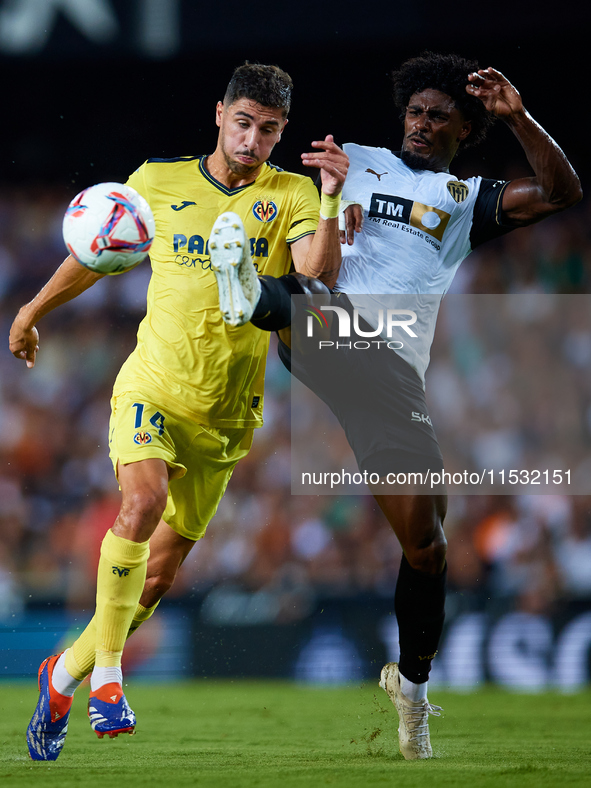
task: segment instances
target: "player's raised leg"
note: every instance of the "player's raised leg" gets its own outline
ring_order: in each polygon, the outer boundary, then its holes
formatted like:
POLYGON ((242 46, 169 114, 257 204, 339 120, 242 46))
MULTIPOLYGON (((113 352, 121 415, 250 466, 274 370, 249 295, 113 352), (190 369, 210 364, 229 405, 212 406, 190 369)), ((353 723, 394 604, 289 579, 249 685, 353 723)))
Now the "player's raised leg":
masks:
POLYGON ((249 322, 261 292, 258 276, 250 255, 249 241, 246 237, 242 221, 238 215, 232 212, 227 212, 220 215, 214 224, 209 241, 209 249, 212 269, 216 277, 220 301, 220 308, 225 321, 231 326, 239 326, 249 322))
POLYGON ((258 276, 251 258, 242 221, 236 213, 226 212, 217 218, 208 241, 212 268, 216 276, 221 311, 224 321, 233 326, 240 326, 250 321, 258 328, 271 332, 289 328, 292 321, 292 295, 328 295, 330 291, 321 281, 300 273, 294 273, 275 278, 271 276, 258 276))

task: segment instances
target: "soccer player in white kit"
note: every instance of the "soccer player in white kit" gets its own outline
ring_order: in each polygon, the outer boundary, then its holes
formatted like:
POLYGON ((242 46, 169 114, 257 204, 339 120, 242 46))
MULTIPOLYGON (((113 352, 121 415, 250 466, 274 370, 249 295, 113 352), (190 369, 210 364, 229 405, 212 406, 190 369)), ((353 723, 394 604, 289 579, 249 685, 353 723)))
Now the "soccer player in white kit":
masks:
MULTIPOLYGON (((342 262, 331 303, 369 315, 382 296, 418 297, 421 305, 414 328, 418 338, 416 344, 405 343, 399 351, 383 354, 338 352, 326 357, 326 371, 310 370, 291 347, 285 331, 280 331, 280 355, 288 368, 329 404, 344 428, 361 470, 385 477, 389 472, 435 470, 443 463, 424 397, 424 378, 439 305, 463 259, 478 245, 518 227, 529 225, 577 203, 582 196, 579 180, 562 151, 524 108, 519 93, 500 72, 452 55, 425 53, 406 62, 393 74, 395 103, 403 114, 404 132, 401 152, 352 144, 343 146, 351 162, 341 198, 353 204, 347 207, 342 262), (506 182, 472 178, 459 182, 448 169, 460 146, 481 141, 494 118, 504 121, 520 142, 535 175, 506 182), (363 397, 343 396, 352 377, 360 383, 363 397)), ((400 663, 388 663, 382 670, 380 684, 398 708, 400 749, 407 760, 432 757, 427 715, 441 711, 427 701, 427 680, 443 627, 446 577, 446 541, 442 526, 446 511, 445 494, 423 494, 421 488, 407 489, 404 494, 379 494, 377 486, 374 496, 402 545, 403 555, 394 599, 401 649, 400 663)), ((264 330, 283 330, 291 321, 290 293, 311 292, 290 275, 277 279, 261 277, 262 292, 251 321, 264 330)))

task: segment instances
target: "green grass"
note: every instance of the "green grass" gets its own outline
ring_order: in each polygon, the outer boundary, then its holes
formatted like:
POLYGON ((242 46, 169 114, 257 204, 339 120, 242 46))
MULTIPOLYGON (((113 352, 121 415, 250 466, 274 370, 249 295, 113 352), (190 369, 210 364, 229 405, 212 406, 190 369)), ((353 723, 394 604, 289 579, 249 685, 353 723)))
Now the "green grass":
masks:
POLYGON ((193 682, 171 685, 131 684, 126 691, 139 720, 137 735, 100 740, 91 732, 85 714, 85 690, 80 690, 73 707, 67 743, 57 763, 33 763, 27 758, 24 732, 37 699, 34 684, 0 684, 0 787, 25 786, 65 788, 84 785, 117 788, 144 786, 222 786, 230 788, 284 788, 333 785, 343 788, 368 786, 504 788, 537 786, 588 786, 591 782, 591 692, 568 697, 555 694, 527 696, 486 689, 468 696, 432 691, 432 701, 445 707, 445 717, 431 719, 433 760, 407 763, 397 752, 396 712, 378 685, 335 689, 316 689, 284 683, 260 682, 193 682))

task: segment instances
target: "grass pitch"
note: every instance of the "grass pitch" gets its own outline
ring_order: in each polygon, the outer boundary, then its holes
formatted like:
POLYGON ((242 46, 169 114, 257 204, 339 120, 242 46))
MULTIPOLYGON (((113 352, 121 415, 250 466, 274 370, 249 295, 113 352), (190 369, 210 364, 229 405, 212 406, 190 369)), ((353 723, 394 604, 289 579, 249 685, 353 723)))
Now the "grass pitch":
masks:
POLYGON ((137 735, 99 740, 91 731, 85 714, 86 690, 80 689, 75 700, 66 744, 58 762, 34 763, 28 759, 24 733, 38 696, 35 684, 0 684, 0 786, 67 788, 74 786, 178 786, 258 788, 337 785, 341 788, 394 785, 403 788, 461 787, 496 788, 555 786, 589 786, 591 779, 591 692, 568 697, 555 694, 517 696, 488 688, 467 696, 433 691, 431 700, 445 708, 444 716, 430 719, 434 759, 407 763, 397 751, 397 712, 377 685, 334 689, 317 689, 273 682, 189 682, 171 685, 130 684, 125 690, 139 720, 137 735))

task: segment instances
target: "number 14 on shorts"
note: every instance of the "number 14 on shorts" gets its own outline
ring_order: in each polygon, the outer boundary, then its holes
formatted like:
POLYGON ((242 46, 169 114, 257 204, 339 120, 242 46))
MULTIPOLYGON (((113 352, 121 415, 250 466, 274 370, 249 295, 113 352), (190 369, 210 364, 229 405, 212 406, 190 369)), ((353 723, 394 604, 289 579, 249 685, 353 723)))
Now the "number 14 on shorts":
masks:
MULTIPOLYGON (((165 416, 158 411, 157 411, 150 417, 149 421, 152 426, 158 430, 158 435, 162 435, 164 432, 164 426, 165 416)), ((132 403, 132 407, 136 409, 135 418, 134 429, 139 429, 141 428, 144 415, 145 405, 142 403, 132 403)))

